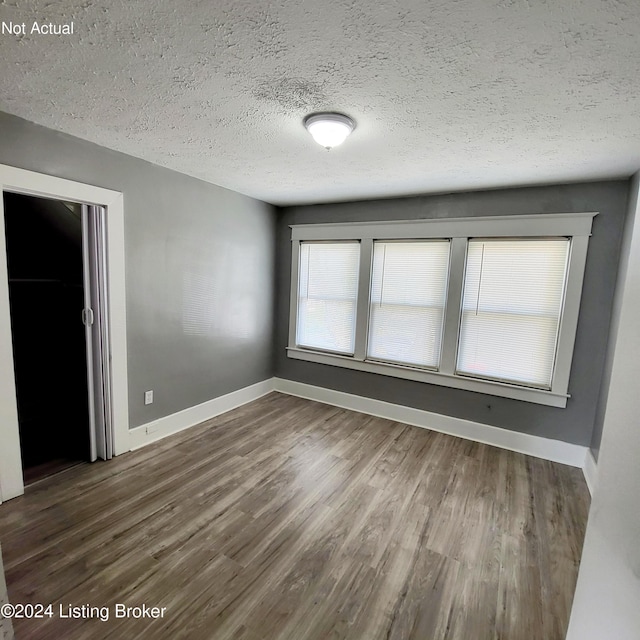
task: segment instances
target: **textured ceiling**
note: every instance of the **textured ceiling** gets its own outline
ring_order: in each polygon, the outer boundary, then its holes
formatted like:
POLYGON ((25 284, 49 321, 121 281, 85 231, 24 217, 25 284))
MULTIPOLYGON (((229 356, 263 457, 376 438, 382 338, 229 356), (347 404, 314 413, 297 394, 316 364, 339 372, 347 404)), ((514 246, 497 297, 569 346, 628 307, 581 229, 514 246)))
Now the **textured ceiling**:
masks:
POLYGON ((636 0, 422 0, 371 2, 367 0, 155 0, 151 2, 110 0, 0 0, 0 20, 22 23, 74 21, 74 36, 0 35, 1 110, 276 204, 319 202, 477 188, 628 176, 640 167, 640 2, 636 0), (320 110, 342 110, 357 121, 357 129, 343 146, 328 152, 315 144, 300 123, 307 113, 320 110))

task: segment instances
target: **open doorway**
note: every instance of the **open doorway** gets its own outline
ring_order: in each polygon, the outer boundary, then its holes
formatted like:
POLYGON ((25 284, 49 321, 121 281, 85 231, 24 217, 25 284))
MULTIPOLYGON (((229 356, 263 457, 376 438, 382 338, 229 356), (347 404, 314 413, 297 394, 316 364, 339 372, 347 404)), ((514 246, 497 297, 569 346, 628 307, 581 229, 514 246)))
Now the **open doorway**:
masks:
MULTIPOLYGON (((88 309, 93 303, 84 303, 85 337, 102 346, 97 352, 102 355, 86 368, 89 379, 88 388, 99 391, 89 396, 89 402, 94 396, 108 404, 89 411, 90 419, 95 421, 103 408, 112 423, 96 421, 90 448, 93 455, 118 455, 131 449, 128 413, 126 316, 123 193, 70 180, 0 164, 0 190, 3 194, 20 194, 70 203, 88 203, 82 205, 83 223, 83 260, 89 255, 85 248, 91 248, 90 259, 103 275, 101 280, 94 280, 91 287, 84 286, 85 291, 105 302, 97 316, 88 309)), ((24 483, 18 412, 18 402, 14 370, 13 346, 6 253, 4 211, 4 197, 0 197, 0 503, 24 494, 24 483)))
POLYGON ((113 454, 113 435, 111 411, 111 383, 106 246, 105 207, 24 194, 7 192, 3 194, 3 201, 14 372, 22 465, 26 485, 87 460, 110 459, 113 454))
POLYGON ((83 240, 81 204, 12 193, 4 193, 5 227, 13 354, 22 460, 25 486, 90 458, 89 396, 85 332, 82 317, 84 305, 83 240))

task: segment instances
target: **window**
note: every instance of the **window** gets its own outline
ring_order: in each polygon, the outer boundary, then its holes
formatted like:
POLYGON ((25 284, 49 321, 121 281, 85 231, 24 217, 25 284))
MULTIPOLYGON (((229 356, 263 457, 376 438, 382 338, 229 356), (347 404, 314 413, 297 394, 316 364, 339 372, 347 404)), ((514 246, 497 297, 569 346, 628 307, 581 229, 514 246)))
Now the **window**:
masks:
POLYGON ((374 243, 369 323, 368 358, 438 369, 444 316, 449 259, 449 240, 437 240, 417 242, 401 242, 387 241, 374 243))
POLYGON ((595 212, 345 224, 296 225, 292 227, 292 272, 288 357, 560 407, 566 406, 570 373, 588 241, 595 212))
POLYGON ((303 242, 300 246, 300 270, 298 300, 297 345, 340 353, 353 354, 354 350, 356 307, 359 261, 359 242, 321 243, 303 242))
POLYGON ((569 240, 565 238, 524 240, 470 240, 468 244, 457 365, 457 372, 495 380, 550 389, 563 301, 569 240))

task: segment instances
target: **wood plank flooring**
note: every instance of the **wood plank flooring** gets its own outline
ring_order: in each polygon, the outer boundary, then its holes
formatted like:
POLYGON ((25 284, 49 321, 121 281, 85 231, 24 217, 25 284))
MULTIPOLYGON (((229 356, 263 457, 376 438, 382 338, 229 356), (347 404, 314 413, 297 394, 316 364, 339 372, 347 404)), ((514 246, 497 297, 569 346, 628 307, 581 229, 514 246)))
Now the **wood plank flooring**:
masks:
POLYGON ((109 638, 251 640, 441 640, 561 640, 565 635, 589 506, 588 492, 580 470, 425 430, 289 396, 274 393, 192 429, 109 462, 80 466, 29 488, 24 496, 0 506, 0 539, 11 603, 54 603, 54 618, 13 620, 16 639, 93 639, 109 638), (59 606, 109 607, 109 620, 59 618, 59 606), (114 605, 167 607, 160 619, 114 618, 114 605))
POLYGON ((25 468, 23 473, 25 486, 31 485, 44 479, 65 471, 84 462, 83 461, 67 459, 56 459, 31 467, 25 468))

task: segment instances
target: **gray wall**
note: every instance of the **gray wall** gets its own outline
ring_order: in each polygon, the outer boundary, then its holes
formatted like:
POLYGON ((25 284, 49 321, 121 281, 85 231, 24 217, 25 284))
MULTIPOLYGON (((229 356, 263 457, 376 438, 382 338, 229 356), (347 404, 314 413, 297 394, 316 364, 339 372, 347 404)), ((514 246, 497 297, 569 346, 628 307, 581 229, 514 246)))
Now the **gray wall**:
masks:
POLYGON ((24 121, 0 112, 0 163, 124 192, 125 216, 128 356, 130 423, 133 427, 211 399, 272 376, 272 325, 275 213, 269 205, 213 185, 24 121), (154 389, 154 405, 144 406, 144 390, 154 389))
POLYGON ((608 397, 610 389, 611 377, 624 290, 628 258, 631 250, 631 241, 638 205, 638 187, 640 179, 639 174, 635 174, 631 179, 624 230, 619 253, 620 257, 620 267, 618 271, 617 279, 612 306, 612 312, 607 350, 603 370, 602 382, 595 415, 594 426, 590 447, 595 460, 598 461, 608 397))
POLYGON ((639 203, 640 174, 636 174, 632 182, 630 201, 634 203, 630 210, 631 219, 622 254, 619 284, 622 294, 617 316, 617 321, 607 401, 604 413, 601 449, 576 588, 567 636, 567 640, 599 640, 607 638, 618 640, 640 640, 640 510, 638 506, 640 432, 638 428, 640 363, 638 355, 640 344, 640 211, 639 203))
POLYGON ((277 247, 277 290, 274 367, 277 376, 293 380, 550 438, 583 445, 590 445, 604 364, 629 184, 627 180, 439 195, 410 198, 282 208, 278 214, 277 247), (565 212, 600 211, 594 221, 588 254, 578 330, 569 388, 571 395, 565 410, 514 400, 290 359, 286 355, 288 323, 291 251, 289 224, 341 222, 565 212))

